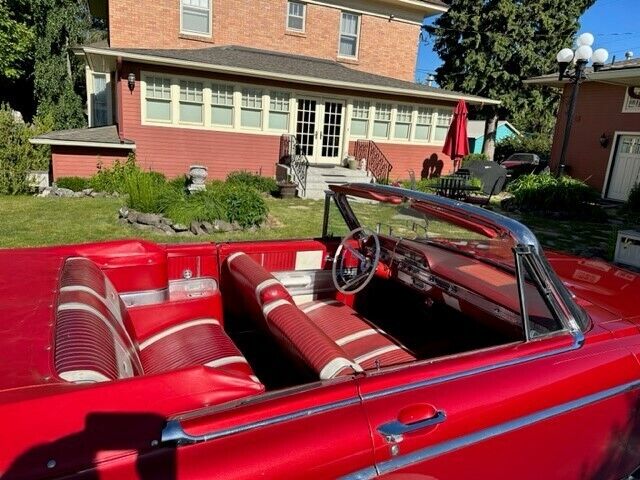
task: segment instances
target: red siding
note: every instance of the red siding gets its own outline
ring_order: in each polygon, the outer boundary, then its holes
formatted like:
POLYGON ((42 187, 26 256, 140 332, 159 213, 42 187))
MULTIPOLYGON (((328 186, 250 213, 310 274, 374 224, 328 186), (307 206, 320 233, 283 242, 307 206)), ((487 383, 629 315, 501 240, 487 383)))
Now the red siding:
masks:
POLYGON ((61 177, 74 176, 89 177, 95 174, 100 163, 106 166, 110 166, 117 160, 123 161, 127 159, 128 150, 116 149, 104 149, 52 146, 52 160, 53 178, 55 180, 61 177))
MULTIPOLYGON (((401 180, 410 178, 409 170, 414 170, 417 179, 449 174, 454 172, 454 168, 452 160, 447 156, 442 153, 442 147, 434 146, 397 144, 377 143, 377 145, 391 163, 393 167, 390 177, 391 180, 401 180)), ((349 150, 352 155, 355 150, 355 142, 350 142, 349 150)))
MULTIPOLYGON (((626 87, 616 85, 587 82, 581 85, 575 112, 574 123, 569 141, 566 160, 567 173, 576 178, 583 180, 598 190, 602 192, 608 163, 613 145, 613 136, 616 131, 640 131, 640 113, 622 113, 626 87), (599 141, 604 132, 610 140, 607 148, 602 148, 599 141)), ((572 86, 566 86, 563 94, 561 107, 558 114, 551 157, 551 166, 554 170, 559 161, 566 122, 566 115, 572 90, 572 86)))

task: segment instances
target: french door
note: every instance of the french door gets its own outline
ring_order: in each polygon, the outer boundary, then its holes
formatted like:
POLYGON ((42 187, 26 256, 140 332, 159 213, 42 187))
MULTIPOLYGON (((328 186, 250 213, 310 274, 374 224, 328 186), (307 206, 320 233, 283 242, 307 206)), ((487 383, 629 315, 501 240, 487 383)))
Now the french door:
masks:
POLYGON ((345 106, 343 102, 329 99, 309 98, 299 98, 298 105, 296 127, 296 136, 300 153, 305 154, 311 163, 334 164, 340 164, 342 151, 343 130, 345 106))
POLYGON ((612 169, 610 176, 609 187, 607 193, 607 198, 615 200, 626 201, 632 188, 640 178, 640 136, 636 135, 620 135, 612 169))

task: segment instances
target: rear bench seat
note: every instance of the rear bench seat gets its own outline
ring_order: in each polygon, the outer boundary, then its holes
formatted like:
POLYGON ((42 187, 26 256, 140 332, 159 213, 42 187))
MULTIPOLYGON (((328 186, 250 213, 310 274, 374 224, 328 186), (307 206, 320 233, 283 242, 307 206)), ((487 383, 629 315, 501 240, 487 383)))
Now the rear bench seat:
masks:
MULTIPOLYGON (((279 343, 315 371, 322 380, 361 371, 365 369, 388 366, 412 361, 416 358, 403 346, 349 307, 337 301, 315 301, 298 308, 283 285, 260 265, 244 253, 238 252, 229 256, 225 263, 228 289, 233 291, 236 296, 229 305, 236 315, 246 315, 269 330, 279 343)), ((231 297, 225 292, 225 300, 231 297)))
POLYGON ((226 334, 218 319, 202 316, 162 325, 162 330, 153 332, 142 338, 135 338, 135 330, 128 311, 111 283, 100 269, 87 258, 70 258, 65 261, 60 281, 60 289, 56 313, 54 362, 57 375, 65 381, 81 383, 98 382, 128 378, 139 375, 161 373, 184 368, 204 365, 237 377, 249 380, 260 386, 258 392, 264 389, 244 357, 226 334))

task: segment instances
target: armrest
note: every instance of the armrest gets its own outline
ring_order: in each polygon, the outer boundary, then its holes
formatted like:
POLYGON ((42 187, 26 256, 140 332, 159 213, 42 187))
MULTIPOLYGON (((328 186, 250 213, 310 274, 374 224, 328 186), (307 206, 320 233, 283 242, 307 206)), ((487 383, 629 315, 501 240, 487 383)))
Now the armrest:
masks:
POLYGON ((172 301, 149 305, 131 307, 127 308, 130 324, 126 327, 138 342, 163 330, 187 321, 202 318, 212 318, 218 320, 222 325, 222 311, 221 298, 219 294, 200 298, 172 301))

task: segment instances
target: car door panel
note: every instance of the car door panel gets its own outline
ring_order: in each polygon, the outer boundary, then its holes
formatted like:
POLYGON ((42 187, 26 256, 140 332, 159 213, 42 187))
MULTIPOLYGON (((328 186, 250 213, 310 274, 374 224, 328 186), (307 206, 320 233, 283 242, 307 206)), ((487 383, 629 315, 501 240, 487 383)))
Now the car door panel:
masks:
POLYGON ((372 375, 360 382, 364 405, 372 430, 376 467, 381 474, 418 474, 436 478, 468 478, 472 472, 475 478, 532 478, 597 478, 615 478, 629 472, 639 459, 626 450, 626 438, 633 436, 637 423, 635 417, 640 368, 629 349, 616 342, 601 341, 581 346, 566 335, 514 347, 509 346, 482 353, 480 358, 471 355, 443 360, 387 375, 372 375), (445 421, 404 435, 400 441, 386 440, 378 431, 380 426, 396 420, 399 412, 416 404, 429 404, 446 415, 445 421), (389 388, 392 376, 397 376, 395 382, 404 388, 389 388), (415 384, 415 378, 430 379, 415 384), (413 382, 406 377, 412 369, 413 382))

